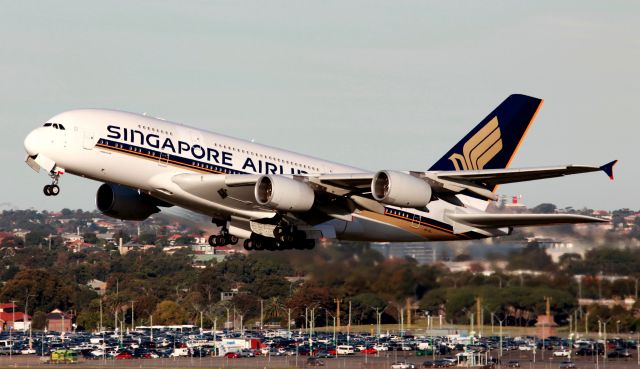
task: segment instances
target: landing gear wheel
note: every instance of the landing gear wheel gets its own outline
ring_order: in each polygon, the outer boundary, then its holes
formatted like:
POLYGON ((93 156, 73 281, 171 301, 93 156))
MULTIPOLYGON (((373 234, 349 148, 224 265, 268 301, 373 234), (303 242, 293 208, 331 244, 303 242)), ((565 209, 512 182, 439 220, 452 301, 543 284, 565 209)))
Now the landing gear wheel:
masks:
POLYGON ((305 241, 304 239, 304 244, 305 248, 310 250, 314 248, 315 246, 315 240, 313 239, 306 239, 305 241))
POLYGON ((60 176, 63 172, 57 170, 55 171, 50 171, 49 176, 53 182, 49 185, 45 185, 43 189, 44 194, 47 196, 57 196, 60 192, 60 187, 59 189, 58 183, 60 176))
POLYGON ((229 235, 227 241, 228 241, 227 243, 232 245, 236 245, 237 244, 239 240, 238 237, 231 235, 229 235))
POLYGON ((244 249, 249 251, 254 249, 254 241, 250 240, 245 240, 243 244, 244 248, 244 249))
POLYGON ((49 192, 51 195, 52 196, 56 196, 60 193, 60 189, 59 186, 54 184, 49 187, 49 192))
POLYGON ((208 239, 208 244, 213 247, 216 246, 217 246, 216 241, 216 235, 210 235, 208 239))
POLYGON ((223 246, 227 245, 227 239, 225 236, 219 235, 217 237, 216 235, 215 241, 218 247, 219 246, 223 246))

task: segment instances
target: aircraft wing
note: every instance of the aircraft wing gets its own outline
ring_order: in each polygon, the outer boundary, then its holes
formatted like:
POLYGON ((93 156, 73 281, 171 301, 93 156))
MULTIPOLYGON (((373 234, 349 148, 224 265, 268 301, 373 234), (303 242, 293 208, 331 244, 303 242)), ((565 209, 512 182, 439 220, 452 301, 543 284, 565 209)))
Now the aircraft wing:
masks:
POLYGON ((582 215, 570 214, 504 214, 482 213, 457 213, 446 215, 452 220, 470 226, 480 228, 522 227, 532 226, 584 223, 597 223, 608 222, 608 220, 582 215))
MULTIPOLYGON (((616 160, 601 166, 570 165, 551 167, 511 169, 473 170, 450 171, 409 172, 413 176, 422 178, 429 183, 435 195, 445 198, 459 193, 463 193, 486 200, 497 200, 497 196, 493 191, 496 185, 551 178, 583 173, 603 171, 613 180, 613 166, 618 162, 616 160)), ((357 173, 355 174, 345 174, 309 175, 307 180, 320 186, 337 195, 344 195, 369 192, 374 174, 370 173, 357 173)))
POLYGON ((568 175, 592 172, 603 171, 613 180, 613 174, 612 170, 617 161, 616 160, 599 167, 580 165, 570 165, 553 167, 512 169, 479 170, 461 171, 431 172, 425 172, 425 177, 434 176, 438 179, 453 181, 466 181, 489 186, 550 178, 559 177, 568 175))
MULTIPOLYGON (((455 195, 463 194, 486 200, 497 200, 497 196, 493 191, 496 185, 598 171, 602 170, 612 178, 612 169, 616 160, 600 167, 575 165, 541 168, 476 170, 470 171, 435 171, 406 173, 401 175, 426 181, 431 189, 432 196, 454 204, 461 205, 455 195)), ((384 212, 384 206, 372 198, 371 191, 372 182, 377 173, 363 173, 284 175, 268 175, 275 179, 279 178, 294 187, 285 187, 301 191, 298 196, 306 205, 302 207, 286 207, 287 212, 302 213, 311 210, 312 202, 315 209, 335 217, 339 217, 349 213, 354 203, 373 212, 384 212)), ((262 176, 258 175, 232 174, 181 174, 173 177, 172 181, 197 201, 204 200, 235 209, 242 209, 254 218, 256 210, 259 216, 264 216, 264 212, 272 212, 276 210, 256 201, 254 188, 262 176)), ((455 214, 460 218, 459 222, 476 223, 480 226, 515 226, 583 222, 589 220, 576 215, 507 215, 489 214, 472 218, 463 218, 471 216, 455 214)), ((412 192, 410 187, 404 191, 412 192)))

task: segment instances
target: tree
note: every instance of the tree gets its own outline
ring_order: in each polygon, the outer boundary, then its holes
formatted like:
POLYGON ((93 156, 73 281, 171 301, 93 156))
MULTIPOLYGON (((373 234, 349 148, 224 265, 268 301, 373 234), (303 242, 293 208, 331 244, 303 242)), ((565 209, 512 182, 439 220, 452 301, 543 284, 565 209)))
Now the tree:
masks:
POLYGON ((100 317, 99 312, 86 310, 82 310, 78 315, 76 321, 78 331, 79 330, 87 330, 85 331, 95 330, 99 328, 100 317))
POLYGON ((153 312, 154 322, 161 324, 169 325, 174 324, 182 324, 186 323, 187 319, 187 312, 182 306, 175 302, 170 300, 164 300, 157 304, 154 313, 153 312))
POLYGON ((195 239, 193 237, 183 236, 176 239, 175 244, 178 245, 192 245, 195 241, 195 239))
POLYGON ((556 205, 549 203, 543 203, 534 207, 532 210, 533 213, 547 213, 545 214, 555 213, 557 208, 556 205))
POLYGON ((377 295, 370 293, 363 293, 353 297, 351 300, 352 304, 352 314, 354 321, 358 324, 371 324, 376 322, 375 309, 378 308, 381 312, 386 305, 386 302, 377 295))
POLYGON ((129 242, 131 239, 130 235, 123 229, 119 229, 114 233, 113 238, 118 243, 121 238, 122 240, 122 242, 125 243, 129 242))
POLYGON ((152 233, 142 233, 138 239, 138 242, 142 244, 155 244, 155 243, 157 239, 156 235, 152 233))
POLYGON ((83 235, 84 242, 91 244, 95 244, 94 245, 98 243, 98 239, 95 233, 89 232, 85 233, 83 235))
POLYGON ((41 311, 36 311, 33 316, 31 321, 32 329, 39 330, 43 330, 46 326, 46 318, 47 314, 45 312, 41 311))

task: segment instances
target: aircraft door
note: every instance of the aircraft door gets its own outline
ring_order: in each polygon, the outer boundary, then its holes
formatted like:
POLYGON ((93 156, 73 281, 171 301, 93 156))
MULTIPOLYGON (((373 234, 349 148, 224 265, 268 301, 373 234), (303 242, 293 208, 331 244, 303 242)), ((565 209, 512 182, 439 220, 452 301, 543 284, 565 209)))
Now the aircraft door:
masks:
POLYGON ((162 152, 160 152, 159 159, 159 166, 164 167, 168 166, 169 154, 162 152))
POLYGON ((420 215, 418 214, 413 214, 412 216, 412 220, 411 227, 414 228, 419 228, 420 226, 420 215))
POLYGON ((95 145, 95 136, 94 132, 90 131, 84 131, 83 134, 83 148, 88 150, 92 150, 95 145))

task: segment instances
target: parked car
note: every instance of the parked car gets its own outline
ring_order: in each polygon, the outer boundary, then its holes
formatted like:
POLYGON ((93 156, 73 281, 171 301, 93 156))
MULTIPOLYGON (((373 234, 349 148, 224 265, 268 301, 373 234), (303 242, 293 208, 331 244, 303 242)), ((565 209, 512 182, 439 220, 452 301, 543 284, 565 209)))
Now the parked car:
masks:
POLYGON ((134 357, 132 353, 128 351, 123 351, 119 353, 115 356, 115 358, 116 360, 131 359, 135 358, 134 357))
POLYGON ((559 368, 562 369, 574 369, 576 368, 576 364, 572 361, 563 361, 562 363, 561 361, 559 368))
POLYGON ((307 359, 306 366, 323 366, 325 365, 324 361, 320 360, 319 358, 313 357, 308 357, 307 359))
POLYGON ((443 359, 438 359, 433 362, 433 366, 439 368, 448 367, 454 365, 451 361, 443 359))
POLYGON ((571 350, 567 349, 561 349, 553 352, 553 356, 556 357, 570 357, 571 353, 571 350))
POLYGON ((331 358, 335 357, 335 353, 332 354, 332 353, 326 350, 319 350, 321 351, 317 351, 317 352, 314 356, 317 358, 331 358))
POLYGON ((392 364, 391 365, 390 369, 416 369, 415 365, 411 363, 403 362, 397 362, 392 364))
POLYGON ((616 350, 609 352, 607 355, 608 358, 629 358, 631 357, 631 353, 628 350, 624 349, 616 349, 616 350))
POLYGON ((236 352, 228 352, 223 356, 226 358, 232 358, 230 359, 240 358, 240 354, 239 354, 236 352))
POLYGON ((353 355, 355 352, 354 347, 350 345, 338 345, 336 349, 338 355, 353 355))
POLYGON ((518 360, 511 360, 507 362, 507 367, 512 368, 519 368, 520 366, 520 364, 518 360))
POLYGON ((434 367, 434 362, 430 360, 429 360, 422 362, 422 368, 430 368, 434 367))
POLYGON ((362 353, 371 355, 372 354, 377 354, 378 352, 375 348, 371 347, 369 347, 362 350, 361 351, 362 353))

